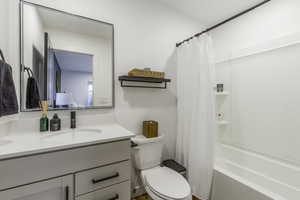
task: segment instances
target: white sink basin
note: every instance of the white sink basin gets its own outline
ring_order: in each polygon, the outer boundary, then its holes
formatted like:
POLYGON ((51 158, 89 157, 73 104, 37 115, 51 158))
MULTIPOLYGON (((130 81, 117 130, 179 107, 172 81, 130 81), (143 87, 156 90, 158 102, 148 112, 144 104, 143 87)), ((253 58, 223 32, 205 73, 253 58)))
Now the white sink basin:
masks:
POLYGON ((81 134, 98 134, 102 133, 102 130, 100 129, 73 129, 75 130, 67 131, 66 132, 66 133, 81 134))
POLYGON ((63 143, 66 141, 82 141, 89 140, 93 138, 98 138, 102 131, 101 129, 76 129, 72 130, 68 130, 64 131, 54 132, 49 133, 43 137, 42 138, 41 140, 44 142, 48 142, 63 143))
POLYGON ((8 145, 9 144, 13 142, 9 140, 8 140, 0 140, 0 146, 8 145))

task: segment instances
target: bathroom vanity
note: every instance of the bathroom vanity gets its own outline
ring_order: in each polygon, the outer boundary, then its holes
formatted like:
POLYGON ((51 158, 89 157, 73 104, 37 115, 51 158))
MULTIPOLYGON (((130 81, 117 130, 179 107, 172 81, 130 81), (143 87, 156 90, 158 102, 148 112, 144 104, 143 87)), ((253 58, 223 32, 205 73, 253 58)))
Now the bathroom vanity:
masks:
MULTIPOLYGON (((38 118, 33 121, 29 121, 30 125, 20 126, 23 131, 5 131, 4 136, 0 136, 0 200, 118 200, 129 200, 131 195, 130 182, 131 172, 130 151, 131 147, 130 138, 135 135, 114 123, 115 122, 95 127, 82 128, 71 130, 65 130, 57 132, 41 133, 27 130, 36 130, 38 118)), ((82 110, 114 107, 114 25, 109 23, 66 12, 24 1, 20 1, 20 56, 21 60, 20 81, 20 111, 25 112, 40 111, 40 100, 47 101, 48 108, 57 112, 61 110, 82 110)), ((91 120, 98 124, 104 122, 96 120, 93 114, 91 120)), ((74 123, 70 127, 75 128, 74 123)))
POLYGON ((29 134, 13 136, 8 136, 0 138, 1 143, 0 148, 0 199, 7 200, 69 200, 92 200, 101 199, 114 200, 119 199, 126 200, 130 200, 130 172, 131 168, 130 153, 130 138, 133 134, 119 126, 114 124, 114 125, 101 126, 101 128, 93 128, 64 131, 50 135, 33 134, 29 134))
MULTIPOLYGON (((113 122, 96 127, 91 127, 47 133, 36 132, 38 125, 39 118, 34 118, 35 122, 29 119, 28 124, 19 125, 19 129, 9 128, 1 133, 0 142, 0 200, 129 200, 131 195, 130 182, 131 167, 130 156, 130 138, 135 135, 113 122)), ((20 112, 29 112, 40 111, 40 100, 47 101, 48 108, 57 112, 61 110, 83 110, 105 108, 114 108, 114 25, 109 23, 66 12, 24 1, 20 1, 20 56, 21 60, 20 81, 20 112)), ((95 115, 91 115, 90 119, 81 124, 99 124, 110 120, 97 120, 95 115)), ((68 125, 62 123, 64 128, 68 125)), ((74 124, 70 127, 75 128, 74 124)))

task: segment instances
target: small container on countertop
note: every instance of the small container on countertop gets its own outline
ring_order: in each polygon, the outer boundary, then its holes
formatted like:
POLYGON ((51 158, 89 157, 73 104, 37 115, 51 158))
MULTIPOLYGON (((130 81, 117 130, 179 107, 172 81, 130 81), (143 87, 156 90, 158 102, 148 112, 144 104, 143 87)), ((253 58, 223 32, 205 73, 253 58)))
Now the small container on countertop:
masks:
POLYGON ((55 113, 53 117, 50 121, 50 131, 57 131, 61 130, 61 121, 57 114, 55 113))

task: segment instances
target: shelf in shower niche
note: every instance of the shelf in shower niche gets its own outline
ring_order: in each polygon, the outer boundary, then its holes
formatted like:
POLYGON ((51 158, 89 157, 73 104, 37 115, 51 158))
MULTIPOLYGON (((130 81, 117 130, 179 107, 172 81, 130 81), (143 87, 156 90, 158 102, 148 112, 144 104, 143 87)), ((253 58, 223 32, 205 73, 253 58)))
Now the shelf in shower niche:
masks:
POLYGON ((119 80, 121 84, 121 87, 128 87, 145 88, 151 88, 162 89, 166 89, 167 87, 167 83, 171 82, 171 79, 157 78, 144 77, 128 76, 119 76, 119 80), (162 85, 157 86, 149 85, 145 85, 147 84, 164 84, 162 85), (132 82, 139 83, 141 84, 128 84, 128 82, 132 82))
POLYGON ((215 95, 218 96, 228 96, 229 94, 230 93, 225 91, 223 92, 215 92, 215 95))
POLYGON ((217 121, 217 124, 220 125, 226 125, 230 124, 230 122, 225 120, 221 121, 217 121))

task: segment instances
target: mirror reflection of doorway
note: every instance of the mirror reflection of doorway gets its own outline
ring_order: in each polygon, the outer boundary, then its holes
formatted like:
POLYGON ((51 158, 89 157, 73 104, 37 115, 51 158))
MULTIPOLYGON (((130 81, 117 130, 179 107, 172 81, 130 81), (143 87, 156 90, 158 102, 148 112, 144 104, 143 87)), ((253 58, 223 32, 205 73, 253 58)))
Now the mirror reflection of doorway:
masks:
POLYGON ((51 49, 49 54, 53 54, 52 58, 54 60, 49 61, 48 65, 50 76, 49 84, 50 98, 48 99, 53 99, 53 107, 57 108, 62 107, 85 107, 93 105, 93 55, 88 54, 55 49, 51 49))

